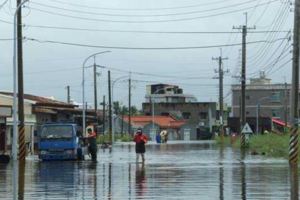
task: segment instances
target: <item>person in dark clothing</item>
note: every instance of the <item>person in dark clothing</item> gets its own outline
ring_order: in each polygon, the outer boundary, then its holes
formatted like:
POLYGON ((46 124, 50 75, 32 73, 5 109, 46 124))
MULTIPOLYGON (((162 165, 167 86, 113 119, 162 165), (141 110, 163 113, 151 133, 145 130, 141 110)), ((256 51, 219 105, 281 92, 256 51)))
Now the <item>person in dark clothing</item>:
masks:
POLYGON ((139 160, 140 155, 141 155, 143 164, 145 161, 145 155, 144 157, 145 151, 145 144, 146 144, 148 139, 147 136, 142 133, 142 129, 139 128, 137 131, 137 132, 134 137, 134 139, 133 139, 136 144, 135 148, 136 152, 136 162, 140 161, 139 160))
POLYGON ((159 133, 157 133, 156 136, 156 141, 158 144, 161 143, 161 137, 159 133))
POLYGON ((96 133, 91 130, 93 129, 89 128, 88 131, 88 144, 89 144, 88 148, 89 152, 91 155, 93 161, 96 162, 97 160, 97 148, 96 133))

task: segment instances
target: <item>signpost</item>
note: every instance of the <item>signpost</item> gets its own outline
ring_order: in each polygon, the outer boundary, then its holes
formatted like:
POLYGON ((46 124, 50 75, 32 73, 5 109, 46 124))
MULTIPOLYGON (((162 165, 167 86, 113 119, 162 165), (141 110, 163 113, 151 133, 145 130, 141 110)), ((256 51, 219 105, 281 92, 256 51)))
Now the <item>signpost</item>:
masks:
POLYGON ((245 143, 248 144, 249 144, 249 135, 252 134, 253 134, 253 132, 251 128, 248 123, 246 123, 241 132, 241 133, 245 135, 245 143))

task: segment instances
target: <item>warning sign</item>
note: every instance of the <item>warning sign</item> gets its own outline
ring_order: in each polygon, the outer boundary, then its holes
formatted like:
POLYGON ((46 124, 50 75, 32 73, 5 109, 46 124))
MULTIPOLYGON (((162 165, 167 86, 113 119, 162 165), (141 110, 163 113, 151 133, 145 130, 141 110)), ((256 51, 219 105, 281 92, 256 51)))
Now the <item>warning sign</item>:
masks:
POLYGON ((241 132, 247 134, 253 133, 252 129, 251 128, 248 123, 246 123, 241 132))

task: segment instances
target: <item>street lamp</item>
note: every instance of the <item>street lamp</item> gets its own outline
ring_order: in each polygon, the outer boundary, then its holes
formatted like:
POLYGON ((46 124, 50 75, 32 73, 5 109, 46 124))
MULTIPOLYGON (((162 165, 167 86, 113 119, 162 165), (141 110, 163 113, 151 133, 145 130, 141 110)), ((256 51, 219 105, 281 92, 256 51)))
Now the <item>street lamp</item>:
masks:
POLYGON ((19 4, 16 9, 14 15, 14 22, 13 27, 14 33, 13 41, 14 39, 13 46, 13 141, 12 156, 15 161, 18 159, 17 156, 17 133, 18 129, 17 108, 17 59, 16 53, 17 45, 16 47, 17 41, 16 43, 17 37, 16 31, 17 21, 17 14, 19 10, 25 3, 29 1, 30 0, 25 0, 19 4))
MULTIPOLYGON (((114 110, 114 105, 112 105, 113 120, 112 127, 112 143, 114 143, 115 137, 115 125, 114 110)), ((122 76, 115 79, 112 83, 111 90, 112 88, 111 94, 112 92, 111 98, 112 96, 112 103, 114 103, 113 96, 114 92, 113 94, 114 85, 116 82, 122 79, 129 77, 127 74, 126 76, 122 76)))
POLYGON ((256 116, 256 134, 258 134, 259 130, 259 117, 260 103, 261 101, 266 99, 270 99, 272 97, 266 96, 268 97, 263 97, 259 99, 258 99, 257 103, 256 116))
POLYGON ((87 57, 84 61, 82 65, 82 104, 83 108, 82 109, 82 122, 83 134, 85 134, 86 124, 86 118, 85 111, 86 113, 85 102, 85 80, 84 71, 85 65, 89 58, 94 57, 100 54, 108 53, 112 51, 103 51, 101 52, 95 53, 87 57))

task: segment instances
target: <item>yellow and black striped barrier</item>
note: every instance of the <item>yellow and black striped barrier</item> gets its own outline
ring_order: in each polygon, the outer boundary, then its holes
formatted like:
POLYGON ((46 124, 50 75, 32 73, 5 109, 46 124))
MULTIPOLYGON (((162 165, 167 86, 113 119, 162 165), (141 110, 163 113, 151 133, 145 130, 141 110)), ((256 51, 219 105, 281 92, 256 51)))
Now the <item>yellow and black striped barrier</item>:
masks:
POLYGON ((245 134, 246 133, 241 133, 241 148, 245 148, 246 147, 245 134))
POLYGON ((24 125, 19 125, 19 159, 20 161, 24 161, 25 160, 26 152, 25 136, 25 129, 24 125))
POLYGON ((298 162, 298 127, 293 127, 291 130, 290 136, 289 147, 289 160, 290 164, 294 164, 298 162))

